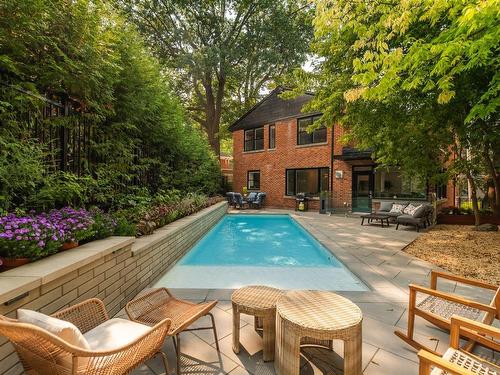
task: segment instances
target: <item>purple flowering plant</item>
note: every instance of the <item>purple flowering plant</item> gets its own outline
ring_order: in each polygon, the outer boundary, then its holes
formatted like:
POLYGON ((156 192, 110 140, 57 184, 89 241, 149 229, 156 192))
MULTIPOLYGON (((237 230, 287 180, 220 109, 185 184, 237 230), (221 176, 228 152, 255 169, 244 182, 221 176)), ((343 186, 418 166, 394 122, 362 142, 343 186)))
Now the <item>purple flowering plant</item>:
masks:
POLYGON ((36 214, 32 212, 26 215, 18 215, 11 213, 0 217, 0 256, 7 258, 23 258, 38 259, 56 253, 64 242, 71 241, 80 241, 95 238, 103 238, 113 234, 116 223, 112 217, 98 210, 90 212, 84 209, 75 209, 67 207, 58 210, 53 210, 48 213, 36 214))
POLYGON ((63 237, 64 241, 80 241, 91 238, 93 234, 92 228, 94 221, 92 214, 88 211, 84 209, 75 209, 68 207, 66 207, 59 210, 54 210, 50 211, 48 216, 50 221, 57 224, 62 230, 64 234, 63 237))
POLYGON ((0 217, 0 256, 8 258, 24 258, 37 259, 55 253, 63 242, 64 234, 63 228, 50 220, 46 215, 38 215, 18 216, 15 214, 10 214, 0 217))

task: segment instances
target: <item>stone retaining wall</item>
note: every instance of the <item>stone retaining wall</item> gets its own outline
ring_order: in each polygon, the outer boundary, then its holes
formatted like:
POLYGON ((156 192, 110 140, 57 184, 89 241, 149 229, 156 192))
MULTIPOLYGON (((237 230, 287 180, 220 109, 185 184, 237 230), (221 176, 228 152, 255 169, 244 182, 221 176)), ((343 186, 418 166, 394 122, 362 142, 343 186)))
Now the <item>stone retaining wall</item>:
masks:
MULTIPOLYGON (((227 202, 220 202, 193 215, 183 218, 157 230, 154 234, 137 239, 130 237, 114 237, 89 243, 79 247, 0 274, 0 314, 15 318, 15 311, 19 308, 33 309, 47 314, 51 314, 63 308, 93 297, 102 298, 111 317, 119 311, 140 291, 153 283, 182 257, 193 245, 199 239, 225 215, 227 208, 227 202)), ((15 375, 23 373, 23 369, 11 344, 4 337, 0 337, 0 375, 15 375)))

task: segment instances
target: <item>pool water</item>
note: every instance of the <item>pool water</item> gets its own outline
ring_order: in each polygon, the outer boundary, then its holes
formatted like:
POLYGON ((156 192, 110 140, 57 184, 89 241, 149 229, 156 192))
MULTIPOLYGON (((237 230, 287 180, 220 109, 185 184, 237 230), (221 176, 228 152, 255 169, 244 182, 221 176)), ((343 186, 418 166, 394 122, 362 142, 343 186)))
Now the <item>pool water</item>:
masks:
POLYGON ((348 291, 362 291, 367 290, 366 286, 354 275, 327 249, 313 237, 299 224, 288 215, 265 215, 231 214, 224 217, 169 271, 158 281, 157 285, 173 288, 195 288, 230 289, 253 284, 263 284, 284 289, 310 289, 348 291))
POLYGON ((189 265, 236 265, 293 267, 302 266, 320 266, 339 265, 338 260, 333 255, 311 236, 297 223, 287 215, 226 215, 205 237, 201 239, 187 255, 181 260, 180 264, 189 265))

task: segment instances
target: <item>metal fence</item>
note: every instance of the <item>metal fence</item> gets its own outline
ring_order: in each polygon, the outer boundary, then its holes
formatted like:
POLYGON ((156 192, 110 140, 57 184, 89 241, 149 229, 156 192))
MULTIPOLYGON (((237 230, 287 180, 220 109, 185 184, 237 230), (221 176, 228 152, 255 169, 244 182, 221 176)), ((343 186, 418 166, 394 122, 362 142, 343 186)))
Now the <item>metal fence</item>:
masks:
POLYGON ((48 161, 50 168, 54 171, 67 171, 72 172, 79 176, 89 173, 91 166, 96 162, 97 157, 92 152, 92 142, 96 142, 95 127, 94 122, 75 110, 76 104, 71 102, 59 103, 51 101, 45 102, 43 107, 40 111, 27 113, 19 115, 21 121, 24 121, 30 134, 31 138, 37 139, 41 143, 45 145, 48 151, 48 161))

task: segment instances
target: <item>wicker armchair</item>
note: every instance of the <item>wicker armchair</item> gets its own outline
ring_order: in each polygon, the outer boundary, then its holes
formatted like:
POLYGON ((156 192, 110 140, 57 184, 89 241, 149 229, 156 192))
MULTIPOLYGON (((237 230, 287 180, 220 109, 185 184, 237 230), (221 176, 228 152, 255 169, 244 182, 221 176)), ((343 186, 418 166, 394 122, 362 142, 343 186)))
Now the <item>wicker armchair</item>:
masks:
MULTIPOLYGON (((412 284, 409 285, 409 298, 408 321, 407 334, 400 331, 395 331, 395 334, 407 343, 418 350, 424 349, 437 355, 439 354, 419 343, 413 339, 415 319, 415 316, 419 316, 442 329, 450 330, 451 326, 451 318, 453 314, 462 317, 481 322, 490 326, 495 318, 500 318, 500 286, 491 285, 477 280, 473 280, 443 272, 431 271, 431 284, 429 288, 412 284), (482 289, 490 290, 495 292, 494 296, 489 305, 468 299, 458 295, 444 292, 437 290, 437 286, 438 278, 445 279, 472 286, 482 289), (417 303, 417 293, 428 295, 419 303, 417 303)), ((467 351, 471 350, 477 340, 477 336, 471 332, 466 330, 462 332, 464 337, 468 338, 468 341, 464 348, 467 351)))
MULTIPOLYGON (((171 323, 167 318, 160 322, 134 341, 125 345, 117 343, 115 350, 95 351, 87 350, 74 346, 45 330, 33 325, 19 322, 18 320, 0 316, 0 335, 6 336, 14 346, 27 374, 48 375, 119 375, 128 373, 141 363, 160 353, 162 357, 166 372, 167 370, 166 356, 160 351, 171 323)), ((71 322, 84 334, 110 319, 102 301, 98 299, 90 299, 56 313, 53 317, 71 322)))
POLYGON ((184 331, 202 330, 211 329, 214 335, 216 347, 219 351, 219 347, 214 317, 210 312, 217 303, 217 301, 211 301, 197 304, 187 301, 178 299, 173 296, 167 288, 154 288, 137 297, 126 305, 125 309, 130 320, 151 326, 156 324, 163 319, 167 318, 171 320, 172 324, 167 334, 172 336, 177 356, 177 374, 180 374, 180 347, 181 343, 179 334, 184 331), (207 315, 211 317, 212 326, 208 327, 187 328, 200 318, 207 315))
POLYGON ((480 342, 486 347, 498 352, 500 351, 500 329, 473 321, 469 319, 453 316, 451 321, 450 346, 443 356, 437 356, 425 350, 420 350, 418 354, 420 360, 419 375, 445 375, 449 374, 458 375, 492 375, 500 373, 500 367, 492 360, 462 351, 459 346, 460 336, 465 334, 466 332, 475 337, 475 341, 480 342))

